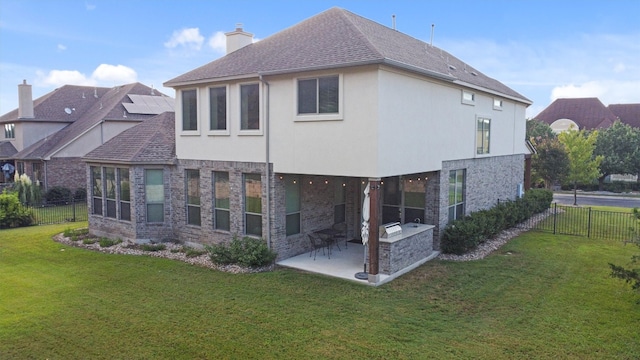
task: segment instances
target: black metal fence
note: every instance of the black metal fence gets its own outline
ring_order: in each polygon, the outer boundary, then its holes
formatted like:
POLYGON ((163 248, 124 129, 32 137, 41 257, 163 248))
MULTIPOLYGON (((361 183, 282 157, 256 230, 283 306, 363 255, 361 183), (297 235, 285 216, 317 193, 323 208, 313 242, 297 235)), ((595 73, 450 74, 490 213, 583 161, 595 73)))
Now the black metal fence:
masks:
POLYGON ((583 236, 595 238, 603 238, 617 240, 629 240, 640 234, 640 222, 632 213, 595 210, 589 207, 580 207, 568 206, 553 203, 549 209, 544 213, 530 219, 524 226, 530 229, 540 231, 549 232, 557 234, 583 236))
POLYGON ((88 221, 88 213, 87 200, 85 199, 74 200, 53 202, 49 202, 40 204, 27 204, 27 207, 31 212, 37 225, 52 224, 68 222, 88 221))

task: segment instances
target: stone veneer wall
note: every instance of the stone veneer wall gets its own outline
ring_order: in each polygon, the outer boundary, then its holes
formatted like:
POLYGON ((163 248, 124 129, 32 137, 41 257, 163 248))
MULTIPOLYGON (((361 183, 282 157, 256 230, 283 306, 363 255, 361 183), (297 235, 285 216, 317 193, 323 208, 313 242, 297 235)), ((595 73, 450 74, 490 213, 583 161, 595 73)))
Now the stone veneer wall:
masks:
POLYGON ((465 205, 465 214, 495 206, 499 200, 514 200, 517 196, 518 185, 523 183, 524 169, 524 154, 471 159, 448 161, 443 162, 442 169, 440 173, 440 207, 438 237, 434 232, 434 249, 440 249, 440 232, 448 224, 448 212, 449 174, 450 170, 466 169, 466 176, 464 193, 465 205))
POLYGON ((87 182, 87 178, 85 169, 86 165, 79 157, 66 157, 62 158, 53 158, 50 160, 46 161, 46 186, 48 190, 55 186, 62 186, 74 192, 79 188, 84 187, 87 182))

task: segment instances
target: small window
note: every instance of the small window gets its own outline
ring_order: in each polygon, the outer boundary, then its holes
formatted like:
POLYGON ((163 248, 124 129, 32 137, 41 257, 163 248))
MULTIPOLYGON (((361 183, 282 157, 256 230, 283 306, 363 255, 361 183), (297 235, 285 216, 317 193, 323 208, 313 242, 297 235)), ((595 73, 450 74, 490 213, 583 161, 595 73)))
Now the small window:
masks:
POLYGON ((11 123, 9 123, 4 125, 5 131, 5 139, 11 139, 15 138, 15 124, 11 123))
POLYGON ((462 93, 462 103, 465 104, 470 105, 474 105, 475 103, 475 93, 463 90, 462 93))
POLYGON ((298 80, 298 114, 334 114, 339 112, 339 76, 326 77, 310 79, 304 79, 298 80))
POLYGON ((187 224, 201 226, 200 196, 199 181, 199 170, 185 170, 186 186, 186 197, 187 219, 187 224))
POLYGON ((102 180, 102 167, 93 166, 91 167, 92 195, 92 213, 96 215, 103 215, 102 202, 102 195, 103 191, 102 180))
POLYGON ((287 176, 285 179, 285 197, 286 219, 286 235, 288 236, 301 233, 301 228, 300 183, 298 176, 287 176))
POLYGON ((214 228, 220 230, 230 231, 230 195, 229 172, 213 172, 213 181, 214 185, 213 189, 214 193, 214 228))
POLYGON ((241 130, 260 130, 259 90, 259 84, 249 84, 247 85, 241 85, 241 130))
POLYGON ((449 215, 448 217, 450 221, 464 217, 465 198, 464 196, 466 172, 463 168, 459 170, 454 170, 450 171, 449 182, 449 204, 448 211, 449 215))
POLYGON ((197 89, 191 90, 185 90, 181 91, 182 97, 182 131, 198 131, 197 102, 197 89))
POLYGON ((227 130, 227 102, 226 87, 214 87, 209 89, 210 115, 210 130, 213 131, 227 130))
POLYGON ((495 98, 493 100, 493 109, 496 110, 502 110, 503 106, 503 100, 495 98))
POLYGON ((164 222, 164 198, 165 200, 164 188, 163 169, 145 169, 145 195, 147 215, 147 222, 164 222))
POLYGON ((106 208, 106 217, 116 218, 116 187, 115 168, 111 167, 104 167, 104 175, 105 179, 104 184, 105 188, 106 208))
POLYGON ((123 220, 130 221, 131 217, 130 208, 130 191, 129 168, 118 168, 119 184, 119 193, 120 197, 119 201, 120 215, 120 219, 123 220))
POLYGON ((490 133, 491 119, 482 117, 478 117, 477 120, 476 144, 477 148, 477 154, 489 154, 490 148, 490 133))

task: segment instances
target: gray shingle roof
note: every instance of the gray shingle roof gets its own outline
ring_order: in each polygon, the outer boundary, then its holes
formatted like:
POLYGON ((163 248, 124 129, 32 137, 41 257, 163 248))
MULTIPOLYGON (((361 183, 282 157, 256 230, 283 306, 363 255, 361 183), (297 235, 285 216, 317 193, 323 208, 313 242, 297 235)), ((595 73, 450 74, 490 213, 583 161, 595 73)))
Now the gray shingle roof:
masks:
MULTIPOLYGON (((149 114, 134 114, 127 112, 123 104, 132 102, 128 96, 130 94, 149 95, 153 92, 157 96, 167 97, 165 95, 138 82, 110 88, 79 87, 75 86, 65 86, 36 100, 38 104, 50 109, 57 109, 54 116, 47 117, 46 121, 54 121, 58 118, 62 118, 66 122, 73 119, 71 123, 57 132, 23 149, 15 155, 15 159, 42 159, 46 158, 81 135, 85 132, 103 121, 139 122, 154 116, 149 114), (63 104, 73 99, 79 104, 70 115, 65 113, 63 104), (96 98, 94 95, 94 89, 98 89, 96 98), (57 95, 59 99, 54 98, 53 94, 57 95), (69 115, 69 119, 63 118, 69 115)), ((45 117, 40 119, 36 111, 36 121, 45 121, 45 117)), ((17 109, 15 115, 17 120, 17 109)))
POLYGON ((174 112, 166 112, 148 119, 133 127, 126 130, 95 149, 84 156, 83 160, 87 162, 116 163, 137 164, 174 164, 176 156, 175 147, 175 116, 174 112))
POLYGON ((17 153, 17 149, 14 146, 10 141, 0 141, 0 159, 12 159, 14 154, 17 153))
POLYGON ((550 124, 559 119, 569 119, 573 121, 578 125, 580 129, 594 129, 610 127, 617 118, 598 98, 563 98, 556 100, 536 116, 535 115, 534 119, 550 124))
POLYGON ((329 68, 336 68, 369 64, 386 64, 407 69, 446 80, 492 91, 528 103, 532 103, 527 98, 498 81, 483 74, 478 70, 440 49, 422 41, 340 8, 332 8, 291 27, 168 81, 164 85, 169 87, 219 80, 231 77, 245 77, 329 68))

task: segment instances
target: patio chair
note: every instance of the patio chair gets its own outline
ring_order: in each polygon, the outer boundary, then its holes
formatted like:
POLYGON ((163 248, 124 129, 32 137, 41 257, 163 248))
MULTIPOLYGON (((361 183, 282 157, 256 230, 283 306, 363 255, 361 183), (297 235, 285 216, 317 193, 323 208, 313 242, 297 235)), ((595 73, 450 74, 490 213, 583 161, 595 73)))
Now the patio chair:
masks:
POLYGON ((338 232, 337 234, 333 235, 333 238, 335 243, 338 247, 339 251, 341 251, 339 244, 340 240, 345 242, 345 248, 348 248, 348 244, 346 232, 347 229, 346 222, 340 222, 342 223, 337 223, 332 226, 332 228, 338 232))
MULTIPOLYGON (((311 245, 312 251, 311 249, 310 255, 310 257, 312 253, 314 256, 314 260, 315 262, 316 255, 319 249, 322 249, 324 256, 325 252, 326 242, 325 242, 316 234, 312 233, 308 233, 307 236, 309 238, 311 245)), ((330 252, 329 254, 329 260, 330 258, 330 252)))

